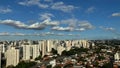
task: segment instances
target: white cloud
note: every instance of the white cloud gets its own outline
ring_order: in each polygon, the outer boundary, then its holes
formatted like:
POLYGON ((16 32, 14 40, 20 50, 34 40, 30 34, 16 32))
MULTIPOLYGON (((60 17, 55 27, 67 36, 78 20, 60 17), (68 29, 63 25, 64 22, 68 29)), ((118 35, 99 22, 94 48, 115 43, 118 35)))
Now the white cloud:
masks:
POLYGON ((116 30, 116 29, 112 27, 108 27, 100 26, 99 28, 103 30, 108 31, 115 34, 116 35, 120 36, 120 32, 116 30))
POLYGON ((9 13, 12 12, 12 9, 3 7, 0 7, 0 13, 3 14, 9 13))
POLYGON ((79 21, 76 19, 72 19, 74 18, 70 19, 62 20, 61 23, 66 24, 70 25, 68 26, 71 27, 76 27, 76 23, 79 21))
POLYGON ((19 21, 12 20, 8 19, 9 20, 2 20, 1 19, 0 24, 4 24, 12 26, 18 28, 26 28, 28 26, 23 23, 19 21))
POLYGON ((72 34, 68 34, 68 36, 75 36, 72 34))
POLYGON ((115 31, 115 29, 111 27, 106 27, 100 26, 101 29, 108 31, 115 31))
POLYGON ((46 4, 44 4, 40 3, 40 0, 26 0, 22 2, 17 3, 24 6, 26 6, 37 5, 38 7, 42 8, 46 8, 50 7, 46 4))
POLYGON ((15 33, 10 34, 8 35, 19 36, 25 36, 26 34, 21 33, 17 32, 15 33))
POLYGON ((79 26, 80 28, 89 29, 93 29, 94 27, 90 22, 86 21, 79 21, 78 27, 79 26))
POLYGON ((50 18, 55 16, 54 15, 50 13, 43 13, 45 14, 40 14, 40 19, 45 21, 42 22, 46 25, 51 26, 55 26, 59 25, 59 21, 50 20, 52 19, 50 18))
POLYGON ((72 5, 68 5, 64 4, 65 3, 61 1, 53 3, 53 0, 43 0, 43 4, 41 1, 42 0, 26 0, 22 2, 17 3, 24 6, 33 6, 31 5, 37 6, 41 8, 48 8, 56 10, 59 10, 65 12, 70 12, 74 10, 76 8, 78 8, 72 5), (44 4, 44 2, 45 2, 45 3, 44 4), (48 4, 45 4, 46 3, 48 4))
POLYGON ((3 35, 1 36, 5 35, 9 35, 9 33, 7 32, 2 32, 1 31, 0 36, 3 35))
POLYGON ((66 24, 68 24, 68 27, 72 27, 76 30, 79 31, 83 31, 89 29, 93 29, 94 27, 89 21, 85 20, 86 21, 81 21, 77 19, 69 19, 65 20, 62 20, 61 23, 66 24))
POLYGON ((75 29, 71 27, 65 27, 55 26, 51 28, 53 29, 51 30, 63 31, 73 31, 75 29))
POLYGON ((35 23, 27 27, 29 29, 33 29, 40 30, 45 28, 47 26, 45 24, 41 23, 37 23, 39 22, 35 23))
POLYGON ((48 35, 54 36, 52 35, 61 36, 81 36, 78 34, 69 34, 59 33, 49 32, 37 33, 37 32, 29 34, 30 33, 22 33, 18 32, 12 33, 5 32, 1 32, 0 35, 1 36, 6 36, 4 35, 11 36, 50 36, 48 35))
POLYGON ((9 20, 11 19, 7 20, 2 20, 1 19, 0 24, 3 24, 15 27, 15 28, 24 29, 40 29, 38 30, 43 29, 46 28, 44 27, 46 26, 40 23, 35 23, 31 25, 27 25, 19 21, 13 20, 9 20))
POLYGON ((120 13, 113 13, 112 15, 113 17, 118 16, 120 16, 120 13))
POLYGON ((81 31, 85 31, 87 29, 83 28, 78 28, 74 30, 81 31))
POLYGON ((53 0, 43 0, 46 2, 53 2, 53 0))
POLYGON ((59 21, 51 21, 51 19, 46 19, 43 23, 46 25, 51 26, 55 26, 59 25, 59 21))
POLYGON ((52 21, 48 19, 43 21, 44 22, 37 22, 30 25, 27 25, 20 21, 13 20, 7 19, 9 20, 0 20, 0 24, 3 24, 11 26, 16 28, 23 29, 27 29, 40 30, 44 29, 48 26, 55 26, 59 25, 59 22, 57 21, 52 21))
POLYGON ((65 36, 64 35, 63 33, 59 33, 55 35, 61 36, 65 36))
POLYGON ((49 35, 54 35, 56 33, 52 32, 47 32, 44 34, 49 35))
POLYGON ((86 9, 88 10, 84 11, 87 13, 93 13, 95 9, 96 8, 92 6, 86 9))
POLYGON ((86 21, 80 21, 76 19, 69 19, 60 21, 56 20, 51 20, 51 17, 45 17, 45 20, 44 20, 40 22, 32 22, 34 23, 29 25, 24 23, 20 21, 13 20, 7 19, 9 20, 0 20, 0 24, 8 25, 16 28, 23 29, 39 30, 42 30, 46 28, 47 26, 48 28, 49 29, 50 29, 58 31, 75 31, 73 30, 78 31, 84 31, 89 29, 93 29, 94 27, 90 22, 86 21), (68 26, 63 26, 63 25, 67 25, 68 26))
POLYGON ((40 18, 40 20, 52 19, 50 18, 55 16, 54 15, 50 13, 42 13, 44 14, 39 14, 40 18))
POLYGON ((73 31, 74 30, 79 31, 83 31, 91 29, 95 28, 94 27, 91 23, 85 20, 86 21, 82 21, 75 19, 68 19, 60 21, 61 23, 59 24, 67 24, 67 27, 56 26, 52 28, 52 30, 65 31, 73 31))
POLYGON ((51 8, 56 10, 60 10, 64 12, 70 12, 76 8, 75 6, 71 5, 66 5, 62 2, 58 2, 54 3, 51 7, 51 8))

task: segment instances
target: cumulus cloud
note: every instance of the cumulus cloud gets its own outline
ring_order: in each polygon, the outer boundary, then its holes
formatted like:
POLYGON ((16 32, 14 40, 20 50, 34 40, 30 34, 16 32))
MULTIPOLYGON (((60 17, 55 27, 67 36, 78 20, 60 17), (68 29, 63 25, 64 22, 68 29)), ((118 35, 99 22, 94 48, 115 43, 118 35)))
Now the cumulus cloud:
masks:
POLYGON ((76 8, 75 6, 71 5, 66 5, 62 2, 58 2, 54 3, 51 7, 52 9, 59 10, 65 12, 70 12, 76 8))
POLYGON ((0 13, 3 14, 9 13, 12 12, 12 9, 3 7, 0 7, 0 13))
POLYGON ((55 16, 54 15, 50 13, 43 13, 45 14, 40 14, 40 19, 45 21, 42 22, 46 25, 51 26, 55 26, 59 25, 59 21, 50 20, 52 19, 50 18, 55 16))
POLYGON ((24 36, 28 34, 26 34, 17 32, 15 33, 10 34, 8 35, 19 36, 24 36))
POLYGON ((68 34, 68 36, 75 36, 72 34, 68 34))
POLYGON ((23 23, 19 21, 12 20, 8 19, 9 20, 2 20, 1 19, 0 24, 4 24, 18 28, 26 28, 28 26, 23 23))
POLYGON ((96 8, 92 6, 86 9, 88 10, 84 11, 87 13, 93 13, 95 9, 96 8))
POLYGON ((53 0, 43 0, 46 2, 53 2, 53 0))
POLYGON ((59 10, 65 12, 70 12, 74 10, 76 8, 78 8, 72 5, 68 5, 64 4, 65 3, 61 1, 53 3, 53 0, 43 0, 43 4, 41 1, 42 0, 26 0, 22 2, 17 3, 24 6, 33 6, 31 5, 36 6, 37 6, 41 8, 49 8, 55 10, 59 10), (44 2, 45 2, 45 3, 44 4, 44 2), (45 4, 46 3, 48 4, 45 4))
POLYGON ((1 36, 5 35, 9 35, 9 33, 7 32, 2 32, 1 31, 0 36, 3 35, 1 36))
POLYGON ((79 25, 78 23, 79 28, 82 28, 82 30, 86 29, 84 30, 89 29, 93 29, 94 27, 90 22, 86 21, 79 21, 79 25))
POLYGON ((8 25, 16 28, 23 29, 27 29, 40 30, 44 29, 48 26, 55 26, 59 25, 59 22, 58 21, 54 21, 47 19, 42 22, 36 22, 30 25, 27 25, 20 21, 13 20, 7 19, 9 20, 0 20, 0 24, 8 25))
POLYGON ((108 31, 115 31, 115 29, 111 27, 106 27, 100 26, 101 29, 108 31))
POLYGON ((50 18, 55 16, 54 15, 50 13, 42 13, 44 14, 39 14, 40 18, 40 20, 52 19, 50 18))
POLYGON ((49 35, 54 35, 56 33, 52 32, 47 32, 44 34, 49 35))
POLYGON ((22 2, 17 3, 24 6, 28 6, 35 5, 41 8, 46 8, 50 7, 46 4, 43 4, 39 1, 41 0, 26 0, 22 2))
POLYGON ((67 26, 65 27, 59 26, 61 25, 53 27, 52 30, 63 31, 75 31, 73 30, 79 31, 83 31, 91 29, 95 28, 94 27, 90 22, 86 21, 81 21, 77 19, 68 19, 60 21, 60 24, 67 24, 67 26))
POLYGON ((100 26, 99 28, 103 30, 111 32, 115 34, 116 35, 120 36, 120 32, 116 30, 116 29, 112 27, 108 27, 100 26))
POLYGON ((112 15, 113 17, 120 16, 120 12, 118 13, 113 13, 112 15))
POLYGON ((59 21, 53 21, 50 19, 46 19, 43 23, 46 25, 51 26, 55 26, 59 25, 59 21))
POLYGON ((4 32, 0 32, 0 36, 81 36, 78 34, 70 34, 72 33, 68 34, 60 33, 49 32, 37 33, 37 32, 29 34, 30 33, 24 33, 18 32, 12 33, 4 32))
POLYGON ((42 30, 46 28, 47 27, 52 30, 61 31, 75 31, 73 30, 78 31, 84 31, 89 29, 93 29, 94 27, 91 23, 85 20, 86 21, 81 21, 77 19, 73 18, 64 20, 53 20, 50 18, 55 16, 49 13, 45 13, 40 15, 43 20, 40 22, 34 22, 36 21, 32 22, 34 24, 29 24, 29 25, 24 23, 20 21, 12 20, 11 19, 5 20, 0 20, 0 24, 8 25, 16 28, 23 29, 39 30, 42 30), (64 25, 66 26, 63 26, 64 25), (48 27, 49 26, 51 27, 48 27))
POLYGON ((8 19, 10 20, 2 20, 1 19, 0 24, 3 24, 15 27, 15 28, 24 29, 44 29, 45 27, 45 25, 40 23, 35 23, 31 25, 27 25, 20 21, 12 20, 8 19))
POLYGON ((78 31, 85 31, 87 29, 83 28, 78 28, 74 30, 78 31))
POLYGON ((27 27, 25 28, 30 29, 40 30, 45 28, 46 27, 45 24, 41 23, 37 23, 39 22, 35 23, 31 25, 30 25, 27 27))
POLYGON ((51 30, 63 31, 73 31, 75 29, 71 27, 65 27, 55 26, 51 28, 53 29, 51 30))
POLYGON ((64 34, 62 33, 58 33, 54 35, 60 36, 64 36, 64 34))
POLYGON ((71 18, 71 19, 62 20, 61 23, 64 24, 68 24, 69 27, 76 27, 76 23, 79 21, 76 19, 71 18))
POLYGON ((94 27, 89 21, 85 20, 86 21, 81 21, 77 19, 68 19, 66 20, 62 20, 61 23, 66 24, 68 24, 68 27, 71 27, 78 31, 83 31, 89 29, 93 29, 94 27))

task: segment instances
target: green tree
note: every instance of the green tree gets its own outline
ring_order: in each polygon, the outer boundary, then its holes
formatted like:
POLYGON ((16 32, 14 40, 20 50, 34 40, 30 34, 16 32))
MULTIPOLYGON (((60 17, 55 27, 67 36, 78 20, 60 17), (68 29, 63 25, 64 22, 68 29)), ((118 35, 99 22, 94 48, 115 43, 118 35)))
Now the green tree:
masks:
POLYGON ((57 50, 56 50, 53 48, 52 47, 51 53, 53 53, 53 55, 58 54, 57 50))
POLYGON ((19 63, 18 64, 15 68, 29 68, 37 64, 35 63, 37 62, 27 62, 23 61, 19 63))
POLYGON ((100 68, 113 68, 111 63, 106 63, 100 68))
POLYGON ((52 68, 52 65, 47 65, 47 67, 45 68, 52 68))
POLYGON ((104 60, 106 58, 103 56, 98 56, 99 61, 100 60, 104 60))
POLYGON ((7 66, 7 68, 16 68, 12 65, 8 65, 10 66, 7 66))
POLYGON ((68 64, 63 67, 64 68, 68 68, 73 67, 73 64, 68 64))
POLYGON ((67 56, 68 52, 66 50, 62 51, 62 55, 61 53, 62 56, 67 56))
POLYGON ((52 67, 55 68, 61 68, 61 66, 59 65, 54 66, 56 67, 52 67))
POLYGON ((40 55, 39 56, 35 58, 35 60, 39 60, 43 57, 40 55))

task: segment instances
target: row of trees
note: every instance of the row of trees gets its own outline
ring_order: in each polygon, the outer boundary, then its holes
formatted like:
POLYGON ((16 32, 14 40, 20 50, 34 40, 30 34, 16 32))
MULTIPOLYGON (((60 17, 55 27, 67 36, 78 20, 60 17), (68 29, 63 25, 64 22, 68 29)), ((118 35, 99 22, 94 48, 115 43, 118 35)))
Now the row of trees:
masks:
POLYGON ((112 40, 92 40, 95 44, 96 45, 120 45, 120 40, 116 40, 114 39, 112 40))
POLYGON ((87 53, 89 49, 85 48, 81 48, 75 47, 73 48, 68 51, 65 50, 62 52, 62 56, 69 56, 77 54, 84 52, 86 52, 87 53))
POLYGON ((22 62, 18 63, 19 64, 14 67, 13 65, 11 65, 6 68, 29 68, 37 64, 36 62, 30 62, 20 61, 22 62))

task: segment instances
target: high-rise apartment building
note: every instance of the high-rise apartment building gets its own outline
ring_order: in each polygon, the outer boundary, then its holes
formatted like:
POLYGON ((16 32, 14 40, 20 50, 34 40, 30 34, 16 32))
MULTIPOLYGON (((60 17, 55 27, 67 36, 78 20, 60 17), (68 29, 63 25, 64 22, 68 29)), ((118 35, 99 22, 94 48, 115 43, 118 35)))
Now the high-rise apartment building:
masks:
POLYGON ((116 52, 114 55, 115 62, 116 61, 120 61, 120 52, 116 52))
POLYGON ((38 45, 33 45, 31 46, 32 50, 32 58, 34 59, 40 55, 40 46, 38 45))
POLYGON ((4 44, 0 44, 0 49, 2 53, 5 53, 5 45, 4 44))
POLYGON ((23 58, 21 59, 26 60, 30 60, 30 55, 31 57, 30 52, 30 45, 22 45, 23 49, 23 58))
POLYGON ((90 44, 89 44, 88 40, 80 40, 79 43, 80 43, 80 47, 87 48, 89 48, 90 44))
POLYGON ((53 47, 53 41, 51 40, 46 40, 47 45, 46 43, 47 47, 47 52, 51 52, 51 51, 53 47))
POLYGON ((1 68, 1 49, 0 51, 0 68, 1 68))
POLYGON ((16 66, 19 62, 19 49, 14 48, 16 47, 13 47, 9 48, 6 52, 6 67, 10 65, 16 66))
POLYGON ((39 45, 40 43, 40 49, 42 52, 42 58, 45 54, 46 56, 47 50, 47 45, 45 41, 46 40, 40 41, 39 45))
POLYGON ((63 46, 59 45, 57 48, 58 53, 60 56, 65 49, 63 46))

